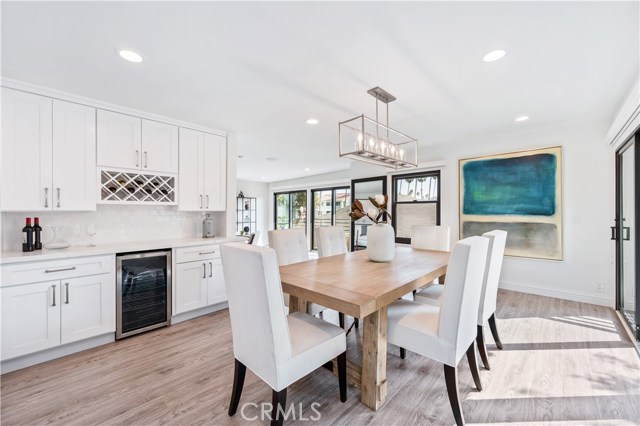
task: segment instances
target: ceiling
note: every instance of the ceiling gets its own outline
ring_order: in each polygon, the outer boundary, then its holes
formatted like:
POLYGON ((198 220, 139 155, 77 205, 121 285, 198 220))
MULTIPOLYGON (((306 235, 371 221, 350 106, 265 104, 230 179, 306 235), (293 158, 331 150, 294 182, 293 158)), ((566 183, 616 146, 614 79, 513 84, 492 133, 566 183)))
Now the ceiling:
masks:
POLYGON ((390 126, 418 138, 420 146, 459 142, 496 133, 556 125, 568 121, 610 119, 639 73, 639 2, 317 2, 281 3, 259 2, 2 2, 1 73, 8 77, 235 133, 238 145, 238 178, 269 182, 349 168, 351 161, 338 158, 337 123, 361 114, 375 115, 375 102, 365 91, 379 85, 399 98, 390 105, 390 126), (147 59, 141 65, 124 62, 114 50, 127 47, 140 53, 147 59), (483 63, 482 56, 493 49, 506 49, 507 55, 499 62, 483 63), (530 121, 515 123, 515 116, 530 115, 530 121), (315 127, 304 123, 310 116, 320 121, 315 127))

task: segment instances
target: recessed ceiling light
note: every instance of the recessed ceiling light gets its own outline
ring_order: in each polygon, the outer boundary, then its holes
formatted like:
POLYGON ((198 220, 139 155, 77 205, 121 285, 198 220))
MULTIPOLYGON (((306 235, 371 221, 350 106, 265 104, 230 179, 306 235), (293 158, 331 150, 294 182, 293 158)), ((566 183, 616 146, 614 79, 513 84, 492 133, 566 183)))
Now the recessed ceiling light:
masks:
POLYGON ((120 57, 130 62, 136 63, 140 63, 143 62, 144 58, 138 53, 131 50, 123 49, 117 52, 120 57))
POLYGON ((502 50, 495 50, 488 53, 483 57, 483 61, 486 62, 493 62, 501 59, 506 55, 506 51, 502 50))
POLYGON ((529 120, 531 118, 528 116, 525 115, 517 117, 515 119, 516 122, 521 122, 529 120))
POLYGON ((307 167, 307 168, 304 169, 304 171, 310 171, 311 169, 307 167))
POLYGON ((309 118, 310 119, 306 120, 306 123, 311 125, 315 125, 319 123, 319 121, 317 119, 313 118, 309 118))

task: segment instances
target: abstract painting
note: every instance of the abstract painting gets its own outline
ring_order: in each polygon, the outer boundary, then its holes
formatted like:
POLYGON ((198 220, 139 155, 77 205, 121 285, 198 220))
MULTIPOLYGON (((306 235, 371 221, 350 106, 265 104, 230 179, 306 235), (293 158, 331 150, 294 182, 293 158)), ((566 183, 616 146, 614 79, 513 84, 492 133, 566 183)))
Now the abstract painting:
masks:
POLYGON ((562 147, 554 147, 460 160, 459 165, 460 237, 465 238, 499 228, 508 232, 505 255, 557 260, 562 260, 562 196, 561 185, 562 163, 562 147))

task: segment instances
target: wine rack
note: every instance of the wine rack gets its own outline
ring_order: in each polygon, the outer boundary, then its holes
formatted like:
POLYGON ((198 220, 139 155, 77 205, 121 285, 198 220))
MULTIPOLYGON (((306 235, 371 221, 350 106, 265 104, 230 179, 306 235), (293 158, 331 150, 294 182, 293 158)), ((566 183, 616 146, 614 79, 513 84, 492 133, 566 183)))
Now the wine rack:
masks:
POLYGON ((176 193, 176 176, 165 176, 146 173, 141 173, 118 171, 100 170, 100 190, 99 203, 104 204, 146 204, 173 205, 177 204, 176 193))

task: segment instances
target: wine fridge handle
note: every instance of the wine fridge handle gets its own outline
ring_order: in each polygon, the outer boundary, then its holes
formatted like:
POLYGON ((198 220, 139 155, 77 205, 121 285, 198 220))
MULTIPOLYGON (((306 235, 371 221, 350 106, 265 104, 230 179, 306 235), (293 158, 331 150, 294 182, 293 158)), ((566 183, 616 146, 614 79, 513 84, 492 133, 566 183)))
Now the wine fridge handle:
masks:
POLYGON ((135 155, 136 167, 139 167, 139 150, 135 150, 135 155))
POLYGON ((59 208, 61 207, 61 203, 60 196, 61 189, 58 187, 57 189, 56 187, 57 193, 57 207, 59 208))
POLYGON ((69 304, 69 282, 65 283, 65 295, 66 297, 65 304, 69 304))
POLYGON ((51 286, 53 290, 53 301, 51 306, 53 307, 56 306, 56 298, 55 294, 56 290, 56 285, 53 285, 51 286))
POLYGON ((213 270, 212 266, 212 262, 209 262, 210 270, 209 277, 212 277, 212 270, 213 270))
POLYGON ((206 265, 203 261, 203 277, 201 278, 206 278, 206 265))
POLYGON ((48 194, 49 188, 47 187, 44 188, 45 194, 45 202, 44 207, 47 208, 48 208, 48 194))

